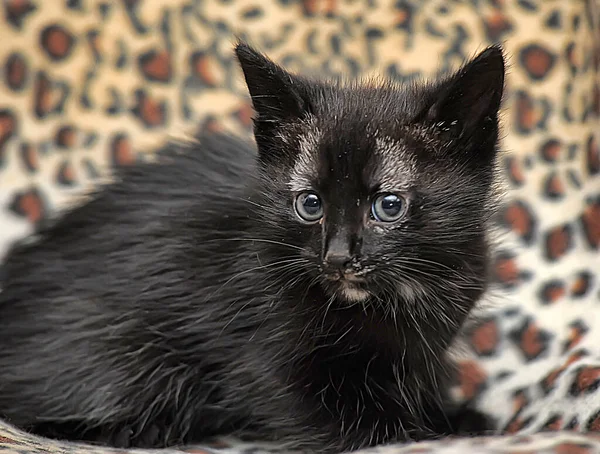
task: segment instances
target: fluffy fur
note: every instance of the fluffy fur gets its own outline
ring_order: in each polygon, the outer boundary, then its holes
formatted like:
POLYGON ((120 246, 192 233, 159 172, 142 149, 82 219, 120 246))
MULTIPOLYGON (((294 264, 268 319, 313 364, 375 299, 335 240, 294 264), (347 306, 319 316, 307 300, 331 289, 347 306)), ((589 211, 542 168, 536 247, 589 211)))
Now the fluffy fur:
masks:
POLYGON ((419 439, 485 428, 484 418, 451 406, 446 394, 452 369, 446 353, 469 313, 486 289, 488 250, 486 232, 497 153, 498 113, 505 78, 501 49, 490 47, 458 72, 434 84, 400 87, 389 84, 346 85, 308 80, 290 74, 242 42, 235 48, 256 110, 255 134, 258 151, 232 137, 203 134, 197 144, 171 146, 160 152, 156 163, 142 163, 121 171, 114 182, 40 232, 36 243, 17 245, 7 258, 0 297, 0 414, 14 424, 45 435, 103 442, 111 445, 156 447, 196 441, 214 434, 229 433, 282 442, 288 446, 327 454, 391 441, 419 439), (409 205, 402 220, 389 224, 375 222, 368 214, 374 196, 383 191, 403 194, 409 205), (294 196, 307 189, 319 193, 326 213, 318 223, 302 223, 294 210, 294 196), (334 255, 351 258, 345 273, 331 280, 328 258, 334 255))

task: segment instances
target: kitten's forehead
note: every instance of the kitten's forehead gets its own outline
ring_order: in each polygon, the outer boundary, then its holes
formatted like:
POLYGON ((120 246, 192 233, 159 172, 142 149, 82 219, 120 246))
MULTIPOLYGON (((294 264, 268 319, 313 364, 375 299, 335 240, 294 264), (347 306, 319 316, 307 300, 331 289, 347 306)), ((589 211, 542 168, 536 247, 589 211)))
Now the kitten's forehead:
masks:
MULTIPOLYGON (((323 134, 322 129, 318 127, 315 118, 311 116, 306 122, 301 133, 298 138, 298 148, 296 151, 296 158, 289 185, 292 192, 299 192, 311 188, 313 184, 313 179, 319 166, 319 146, 322 140, 323 134)), ((282 134, 283 141, 289 143, 289 140, 282 134)))
POLYGON ((370 123, 352 128, 340 128, 339 132, 334 129, 320 126, 314 117, 308 120, 297 137, 296 157, 289 184, 291 191, 298 192, 314 187, 316 177, 320 174, 326 173, 327 177, 341 181, 351 177, 355 183, 360 183, 369 188, 376 186, 382 191, 392 191, 408 189, 416 173, 416 160, 406 141, 401 138, 392 138, 370 123))

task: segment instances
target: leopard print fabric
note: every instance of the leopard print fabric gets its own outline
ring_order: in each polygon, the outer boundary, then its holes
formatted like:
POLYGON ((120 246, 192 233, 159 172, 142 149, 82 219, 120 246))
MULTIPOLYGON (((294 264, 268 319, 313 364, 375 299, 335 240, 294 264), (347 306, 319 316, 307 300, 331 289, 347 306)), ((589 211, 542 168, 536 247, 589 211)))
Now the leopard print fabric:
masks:
MULTIPOLYGON (((14 241, 35 231, 36 227, 80 198, 88 189, 109 176, 112 168, 129 165, 173 137, 188 134, 199 126, 226 129, 249 135, 252 111, 231 49, 235 34, 247 39, 287 67, 305 73, 354 76, 380 74, 405 82, 454 67, 490 43, 503 42, 511 59, 503 117, 506 155, 501 159, 508 193, 497 221, 501 237, 493 260, 494 287, 476 322, 467 332, 468 347, 462 360, 455 398, 469 401, 498 421, 497 435, 479 439, 460 439, 375 449, 381 453, 545 452, 566 453, 600 452, 600 149, 600 16, 596 0, 215 0, 207 3, 196 0, 44 0, 6 0, 2 3, 0 69, 0 257, 14 241)), ((108 453, 106 449, 42 440, 0 423, 0 453, 108 453)), ((206 453, 279 452, 276 448, 258 447, 223 438, 182 452, 206 453)))

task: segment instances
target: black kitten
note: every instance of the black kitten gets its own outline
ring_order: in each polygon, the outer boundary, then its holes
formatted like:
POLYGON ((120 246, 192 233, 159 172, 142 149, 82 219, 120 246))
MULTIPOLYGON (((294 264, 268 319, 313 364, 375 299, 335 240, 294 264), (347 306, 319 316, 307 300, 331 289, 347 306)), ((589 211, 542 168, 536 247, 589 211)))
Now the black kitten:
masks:
POLYGON ((485 428, 484 420, 451 407, 447 394, 452 368, 446 352, 486 287, 488 251, 485 228, 492 200, 504 66, 501 49, 490 47, 455 74, 435 84, 403 87, 388 84, 347 86, 310 80, 291 75, 243 43, 236 48, 257 115, 255 125, 258 157, 250 146, 224 136, 203 135, 197 144, 171 146, 159 154, 158 163, 141 164, 121 171, 115 182, 41 232, 35 243, 16 246, 7 259, 0 300, 0 414, 15 425, 49 436, 96 441, 121 446, 162 446, 195 441, 214 434, 228 433, 283 442, 287 446, 321 453, 336 452, 392 441, 414 440, 485 428))

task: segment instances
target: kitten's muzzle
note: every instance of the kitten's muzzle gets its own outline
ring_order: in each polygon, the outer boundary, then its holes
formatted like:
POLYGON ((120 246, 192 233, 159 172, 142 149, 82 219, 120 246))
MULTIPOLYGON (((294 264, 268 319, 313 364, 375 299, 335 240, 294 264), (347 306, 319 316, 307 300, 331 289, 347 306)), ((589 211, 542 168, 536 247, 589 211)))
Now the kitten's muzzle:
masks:
POLYGON ((361 283, 365 282, 365 278, 358 275, 355 271, 351 270, 344 270, 346 271, 338 270, 333 271, 325 271, 324 275, 327 280, 334 281, 344 281, 354 283, 361 283))
POLYGON ((348 254, 327 254, 323 261, 323 270, 325 277, 329 280, 336 281, 343 280, 351 282, 364 282, 364 278, 358 275, 362 268, 356 257, 352 257, 348 254))
POLYGON ((324 258, 323 262, 324 268, 329 269, 343 271, 351 268, 354 258, 348 253, 343 252, 329 249, 324 258))
POLYGON ((358 276, 362 268, 358 255, 358 243, 355 237, 344 232, 338 232, 328 239, 325 244, 322 260, 322 265, 323 273, 328 280, 336 281, 343 280, 349 282, 361 282, 365 280, 358 276))

